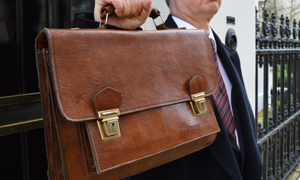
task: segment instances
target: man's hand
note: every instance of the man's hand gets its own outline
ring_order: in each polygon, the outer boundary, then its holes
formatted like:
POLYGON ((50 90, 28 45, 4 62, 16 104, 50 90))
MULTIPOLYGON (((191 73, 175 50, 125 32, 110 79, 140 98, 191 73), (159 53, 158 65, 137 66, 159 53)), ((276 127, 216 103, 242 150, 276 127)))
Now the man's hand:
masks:
MULTIPOLYGON (((152 0, 95 0, 94 17, 95 21, 101 22, 99 21, 101 21, 100 17, 101 9, 103 6, 111 5, 110 4, 114 6, 115 10, 115 14, 109 16, 108 21, 107 23, 121 28, 128 29, 135 29, 140 26, 145 22, 149 15, 152 9, 152 0)), ((102 22, 104 22, 103 18, 102 22)))

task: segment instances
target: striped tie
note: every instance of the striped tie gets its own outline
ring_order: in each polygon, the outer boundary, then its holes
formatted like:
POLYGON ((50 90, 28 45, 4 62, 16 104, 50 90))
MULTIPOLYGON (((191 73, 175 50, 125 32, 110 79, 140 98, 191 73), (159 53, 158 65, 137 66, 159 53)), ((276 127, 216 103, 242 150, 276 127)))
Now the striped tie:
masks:
POLYGON ((217 59, 217 55, 215 47, 215 44, 213 39, 210 39, 212 45, 214 56, 216 67, 219 85, 219 88, 213 95, 215 101, 219 111, 224 124, 226 128, 231 134, 236 141, 236 136, 235 131, 236 125, 234 121, 234 119, 232 115, 226 90, 222 76, 220 72, 219 65, 217 59))

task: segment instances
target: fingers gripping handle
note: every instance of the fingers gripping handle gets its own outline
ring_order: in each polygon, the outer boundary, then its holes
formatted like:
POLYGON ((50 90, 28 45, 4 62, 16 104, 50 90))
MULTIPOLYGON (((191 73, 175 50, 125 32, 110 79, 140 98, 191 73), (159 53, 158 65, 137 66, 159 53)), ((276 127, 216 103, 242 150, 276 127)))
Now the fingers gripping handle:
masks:
MULTIPOLYGON (((160 11, 158 9, 154 8, 153 8, 149 16, 150 17, 152 18, 157 30, 168 29, 165 26, 165 24, 160 11), (158 18, 156 17, 161 17, 162 23, 158 25, 155 23, 154 19, 158 18)), ((113 5, 109 5, 105 7, 102 7, 101 10, 100 19, 105 19, 105 23, 104 24, 100 21, 99 28, 105 28, 107 23, 108 17, 109 15, 113 15, 115 12, 115 7, 114 9, 113 5)))

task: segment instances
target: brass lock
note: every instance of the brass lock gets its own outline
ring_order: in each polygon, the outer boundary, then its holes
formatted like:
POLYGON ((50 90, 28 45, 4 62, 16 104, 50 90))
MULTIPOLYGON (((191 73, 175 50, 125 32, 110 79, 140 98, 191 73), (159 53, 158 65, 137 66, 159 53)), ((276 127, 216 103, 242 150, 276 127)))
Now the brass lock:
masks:
POLYGON ((197 117, 198 116, 205 115, 207 111, 207 108, 205 98, 205 93, 203 92, 202 92, 195 94, 191 95, 192 99, 192 101, 190 101, 194 115, 197 117))
POLYGON ((98 112, 98 116, 99 120, 97 120, 98 127, 103 141, 107 141, 119 138, 121 137, 120 129, 119 124, 119 117, 120 113, 119 109, 111 109, 113 110, 100 111, 98 112))

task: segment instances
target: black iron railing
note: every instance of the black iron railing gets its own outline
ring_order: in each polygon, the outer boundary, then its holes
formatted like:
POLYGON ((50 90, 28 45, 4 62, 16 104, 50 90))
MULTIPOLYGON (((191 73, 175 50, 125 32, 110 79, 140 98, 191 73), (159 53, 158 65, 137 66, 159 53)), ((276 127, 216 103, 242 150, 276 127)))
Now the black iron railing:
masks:
POLYGON ((299 104, 300 100, 300 47, 300 23, 297 29, 297 21, 294 19, 291 28, 289 18, 281 15, 279 29, 279 38, 278 35, 278 26, 276 22, 276 16, 273 12, 269 23, 269 14, 266 9, 263 14, 262 31, 260 37, 260 24, 256 14, 256 108, 255 106, 258 143, 263 163, 263 180, 278 180, 285 179, 299 162, 300 158, 300 147, 299 142, 300 136, 299 132, 300 124, 300 108, 299 104), (261 88, 263 96, 259 99, 259 88, 261 88))

